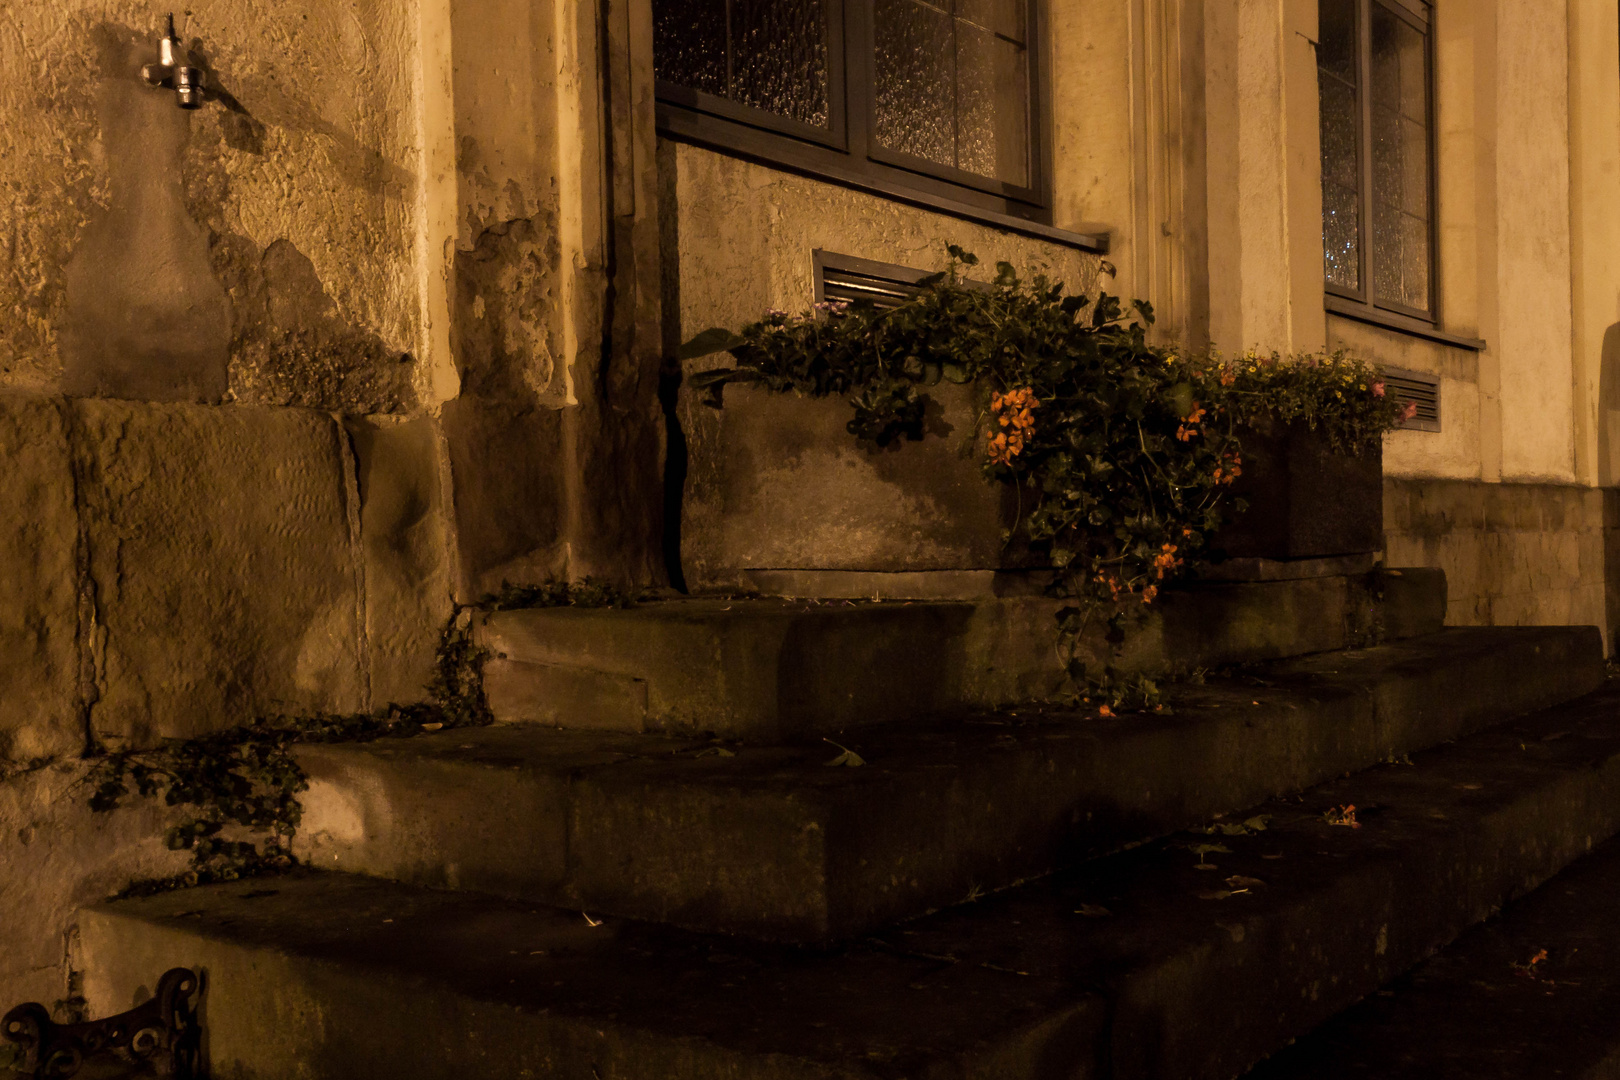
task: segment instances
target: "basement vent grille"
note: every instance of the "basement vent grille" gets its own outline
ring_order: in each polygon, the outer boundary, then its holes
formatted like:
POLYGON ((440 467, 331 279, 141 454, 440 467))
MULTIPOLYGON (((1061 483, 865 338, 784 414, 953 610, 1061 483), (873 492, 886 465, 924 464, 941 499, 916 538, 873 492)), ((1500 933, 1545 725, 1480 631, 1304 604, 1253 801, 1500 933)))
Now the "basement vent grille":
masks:
POLYGON ((812 252, 814 269, 816 302, 827 302, 867 300, 879 308, 894 308, 920 292, 917 283, 930 276, 931 272, 834 253, 817 249, 812 252))
POLYGON ((1440 431, 1440 393, 1439 378, 1433 375, 1410 371, 1386 369, 1385 375, 1386 389, 1397 401, 1416 403, 1417 409, 1416 416, 1400 426, 1407 429, 1436 432, 1440 431))
MULTIPOLYGON (((868 300, 881 310, 896 307, 921 292, 918 283, 937 273, 815 249, 812 253, 814 273, 814 297, 816 302, 824 302, 868 300)), ((982 281, 959 277, 958 284, 971 289, 986 290, 990 287, 982 281)))

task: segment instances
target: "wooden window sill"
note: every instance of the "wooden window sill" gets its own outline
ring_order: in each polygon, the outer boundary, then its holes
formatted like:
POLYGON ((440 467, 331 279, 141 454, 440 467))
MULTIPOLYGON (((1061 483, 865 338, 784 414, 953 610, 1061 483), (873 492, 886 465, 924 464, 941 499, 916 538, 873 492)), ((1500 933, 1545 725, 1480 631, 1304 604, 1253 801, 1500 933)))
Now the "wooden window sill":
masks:
POLYGON ((927 191, 858 168, 855 163, 838 160, 838 155, 819 147, 792 148, 779 139, 736 138, 730 130, 709 118, 660 102, 658 112, 659 135, 774 168, 825 181, 905 204, 1005 231, 1088 252, 1107 254, 1110 235, 1074 232, 1018 216, 976 206, 927 191))
POLYGON ((1325 310, 1331 314, 1454 347, 1478 352, 1486 349, 1487 343, 1483 340, 1449 333, 1419 319, 1375 308, 1327 293, 1324 299, 1325 310))

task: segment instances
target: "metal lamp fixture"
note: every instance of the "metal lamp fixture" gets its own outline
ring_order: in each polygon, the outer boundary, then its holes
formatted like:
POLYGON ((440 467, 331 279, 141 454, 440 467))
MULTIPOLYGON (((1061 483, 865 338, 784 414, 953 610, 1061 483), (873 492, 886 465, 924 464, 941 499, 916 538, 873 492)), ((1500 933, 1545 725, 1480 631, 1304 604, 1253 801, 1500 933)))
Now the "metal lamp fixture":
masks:
POLYGON ((176 34, 172 12, 168 16, 166 33, 159 41, 159 62, 142 66, 142 76, 151 86, 172 89, 176 92, 179 107, 186 109, 196 109, 204 103, 204 71, 191 65, 189 53, 176 34))

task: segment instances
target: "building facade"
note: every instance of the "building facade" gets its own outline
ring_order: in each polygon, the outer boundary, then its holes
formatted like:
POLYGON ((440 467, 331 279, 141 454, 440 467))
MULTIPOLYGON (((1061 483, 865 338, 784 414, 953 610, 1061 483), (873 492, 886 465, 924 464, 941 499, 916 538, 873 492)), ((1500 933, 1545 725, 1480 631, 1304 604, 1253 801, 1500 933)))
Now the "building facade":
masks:
POLYGON ((0 519, 0 990, 52 1001, 73 972, 72 910, 137 876, 178 866, 158 840, 159 817, 91 818, 74 788, 86 750, 195 735, 271 712, 365 710, 422 696, 444 620, 502 584, 591 574, 664 585, 675 567, 668 525, 680 508, 673 354, 693 332, 812 304, 827 254, 922 271, 941 267, 947 244, 1155 304, 1163 341, 1194 349, 1359 352, 1437 394, 1433 417, 1385 442, 1387 562, 1446 569, 1453 624, 1613 624, 1620 436, 1620 18, 1601 0, 778 0, 356 0, 337 5, 201 0, 179 19, 178 36, 209 88, 196 110, 142 79, 163 27, 133 0, 14 0, 0 19, 0 489, 13 511, 0 519))

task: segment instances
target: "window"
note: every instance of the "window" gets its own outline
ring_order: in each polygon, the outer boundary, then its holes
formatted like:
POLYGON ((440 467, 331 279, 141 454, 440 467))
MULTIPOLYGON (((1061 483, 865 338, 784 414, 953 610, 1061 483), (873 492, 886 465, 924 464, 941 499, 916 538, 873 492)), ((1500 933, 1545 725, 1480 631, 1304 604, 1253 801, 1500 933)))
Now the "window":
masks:
POLYGON ((654 0, 654 50, 661 128, 674 135, 887 193, 904 192, 1037 222, 1049 221, 1036 43, 1038 27, 1035 0, 654 0))
POLYGON ((1386 312, 1435 323, 1431 61, 1429 5, 1421 0, 1319 0, 1319 74, 1325 277, 1330 309, 1350 314, 1386 312))

